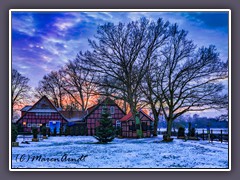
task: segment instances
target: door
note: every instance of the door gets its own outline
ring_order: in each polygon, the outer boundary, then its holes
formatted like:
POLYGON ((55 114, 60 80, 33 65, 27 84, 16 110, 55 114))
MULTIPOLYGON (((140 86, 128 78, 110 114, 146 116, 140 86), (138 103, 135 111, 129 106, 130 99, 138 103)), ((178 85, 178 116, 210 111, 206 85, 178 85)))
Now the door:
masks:
POLYGON ((61 122, 59 121, 49 121, 49 125, 50 131, 53 135, 55 127, 56 129, 57 134, 61 133, 60 132, 60 128, 61 122))

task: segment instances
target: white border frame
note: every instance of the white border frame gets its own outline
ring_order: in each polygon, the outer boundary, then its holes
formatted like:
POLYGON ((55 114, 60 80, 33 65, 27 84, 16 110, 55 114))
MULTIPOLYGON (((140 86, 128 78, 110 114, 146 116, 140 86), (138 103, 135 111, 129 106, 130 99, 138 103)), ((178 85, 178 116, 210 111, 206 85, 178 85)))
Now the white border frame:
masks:
POLYGON ((10 9, 9 12, 9 171, 231 171, 231 10, 229 9, 10 9), (21 11, 30 12, 67 12, 65 11, 72 12, 143 12, 141 11, 148 12, 204 12, 228 12, 228 24, 229 28, 228 45, 228 63, 229 67, 228 82, 228 95, 229 102, 228 107, 229 107, 228 111, 229 131, 229 136, 228 153, 229 161, 228 159, 229 168, 227 169, 191 169, 187 168, 181 169, 149 169, 134 168, 128 169, 101 169, 80 169, 82 168, 76 169, 50 169, 52 168, 46 169, 12 169, 11 164, 12 166, 11 141, 11 114, 11 83, 10 78, 11 80, 12 62, 12 47, 11 43, 12 37, 12 27, 11 22, 12 16, 12 12, 23 12, 21 11))

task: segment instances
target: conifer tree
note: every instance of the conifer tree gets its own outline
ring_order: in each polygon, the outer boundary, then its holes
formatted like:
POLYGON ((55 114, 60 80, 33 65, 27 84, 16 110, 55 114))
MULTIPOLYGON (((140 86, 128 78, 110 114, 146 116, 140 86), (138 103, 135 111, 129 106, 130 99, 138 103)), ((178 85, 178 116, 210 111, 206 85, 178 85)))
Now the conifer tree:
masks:
POLYGON ((107 143, 112 141, 115 137, 115 128, 113 126, 112 121, 109 117, 110 114, 107 111, 106 105, 102 108, 104 108, 102 114, 102 116, 100 120, 100 127, 99 125, 96 129, 96 133, 94 137, 100 142, 98 143, 107 143))

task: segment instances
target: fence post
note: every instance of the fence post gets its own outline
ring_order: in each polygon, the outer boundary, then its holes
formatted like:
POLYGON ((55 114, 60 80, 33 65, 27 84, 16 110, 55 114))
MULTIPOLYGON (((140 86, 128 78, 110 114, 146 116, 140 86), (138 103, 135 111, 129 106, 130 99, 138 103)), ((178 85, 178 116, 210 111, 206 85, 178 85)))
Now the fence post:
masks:
POLYGON ((204 129, 201 131, 203 131, 202 135, 203 133, 203 141, 204 139, 204 129))
POLYGON ((221 144, 223 139, 222 136, 222 130, 220 130, 220 138, 221 144))
POLYGON ((213 141, 213 130, 211 130, 211 132, 210 137, 212 143, 213 141))

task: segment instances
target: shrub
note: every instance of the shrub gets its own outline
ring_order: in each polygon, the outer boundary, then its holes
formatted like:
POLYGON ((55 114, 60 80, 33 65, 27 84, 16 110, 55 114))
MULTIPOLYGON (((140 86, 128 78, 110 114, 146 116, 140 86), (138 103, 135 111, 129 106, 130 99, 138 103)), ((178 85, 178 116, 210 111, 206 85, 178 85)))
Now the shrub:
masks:
POLYGON ((16 125, 12 124, 11 127, 11 140, 12 142, 16 142, 18 134, 18 131, 16 125))
POLYGON ((38 133, 39 133, 37 128, 35 126, 33 129, 32 127, 33 138, 36 139, 37 139, 37 137, 38 133))
POLYGON ((42 135, 45 136, 46 136, 47 132, 47 130, 46 126, 43 126, 41 130, 42 131, 42 135))
POLYGON ((177 137, 184 137, 185 135, 185 128, 183 127, 179 127, 178 129, 178 133, 177 137))

